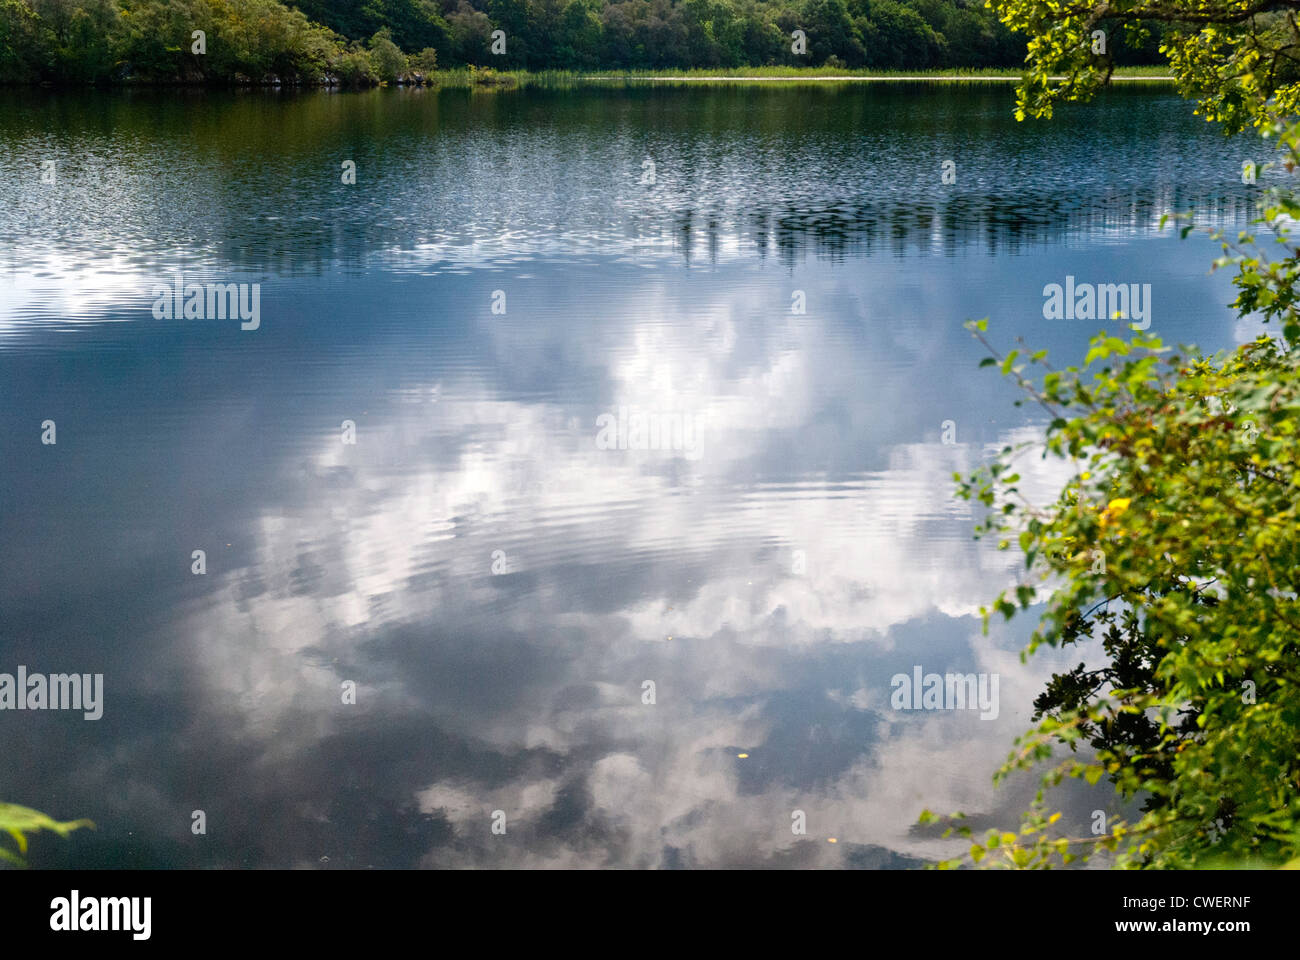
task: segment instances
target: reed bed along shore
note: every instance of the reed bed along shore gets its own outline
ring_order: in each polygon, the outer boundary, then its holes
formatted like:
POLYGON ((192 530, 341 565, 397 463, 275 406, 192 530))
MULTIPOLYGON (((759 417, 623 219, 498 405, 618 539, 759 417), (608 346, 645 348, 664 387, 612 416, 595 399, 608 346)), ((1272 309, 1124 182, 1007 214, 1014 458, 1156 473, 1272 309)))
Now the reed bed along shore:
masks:
MULTIPOLYGON (((770 66, 681 70, 677 69, 600 71, 503 71, 469 68, 436 71, 425 80, 428 84, 447 87, 520 86, 526 85, 555 86, 586 83, 715 83, 719 84, 793 82, 821 83, 890 82, 953 82, 957 83, 1014 82, 1021 76, 1018 70, 992 68, 896 71, 863 69, 805 68, 770 66)), ((1173 82, 1167 67, 1118 67, 1112 79, 1119 81, 1173 82)))

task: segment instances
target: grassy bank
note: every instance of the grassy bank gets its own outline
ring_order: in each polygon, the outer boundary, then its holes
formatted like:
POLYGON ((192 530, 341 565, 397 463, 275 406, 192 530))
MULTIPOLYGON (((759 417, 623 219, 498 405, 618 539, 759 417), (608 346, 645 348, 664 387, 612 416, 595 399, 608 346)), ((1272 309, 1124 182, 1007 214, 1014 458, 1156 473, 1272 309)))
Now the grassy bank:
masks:
MULTIPOLYGON (((488 87, 559 86, 589 83, 644 82, 733 84, 738 83, 803 82, 813 83, 887 81, 980 82, 1010 82, 1019 79, 1020 71, 1009 69, 886 70, 815 68, 773 66, 723 69, 602 71, 499 71, 470 68, 436 71, 428 77, 430 83, 445 87, 488 87)), ((1134 67, 1117 67, 1114 80, 1171 82, 1167 66, 1134 67)))

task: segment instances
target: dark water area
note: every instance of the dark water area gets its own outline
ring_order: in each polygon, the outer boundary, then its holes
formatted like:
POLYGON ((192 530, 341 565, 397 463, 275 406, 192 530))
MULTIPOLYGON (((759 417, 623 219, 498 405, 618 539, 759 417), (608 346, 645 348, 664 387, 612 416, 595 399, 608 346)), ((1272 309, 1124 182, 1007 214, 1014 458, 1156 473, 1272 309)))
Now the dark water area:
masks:
MULTIPOLYGON (((1011 85, 856 84, 840 86, 634 86, 498 91, 0 93, 0 672, 103 674, 102 717, 66 710, 0 710, 0 799, 99 825, 65 839, 36 837, 30 859, 35 867, 911 867, 950 851, 914 822, 924 806, 1013 826, 1028 788, 990 785, 1049 673, 1079 660, 1047 652, 1020 664, 1029 618, 981 634, 977 609, 1016 579, 1019 556, 971 539, 975 512, 952 495, 953 477, 1045 423, 988 369, 962 322, 987 315, 995 342, 1020 337, 1069 364, 1108 320, 1044 319, 1046 284, 1149 284, 1149 328, 1169 341, 1226 349, 1258 332, 1232 315, 1230 276, 1208 272, 1217 244, 1157 227, 1162 213, 1194 209, 1202 226, 1243 227, 1259 187, 1241 184, 1242 160, 1266 160, 1258 140, 1225 138, 1164 86, 1124 85, 1047 123, 1016 123, 1011 85), (891 679, 917 670, 998 677, 996 709, 896 710, 891 679), (169 292, 185 283, 257 285, 257 322, 233 314, 187 317, 169 292)), ((1046 500, 1067 476, 1066 465, 1030 458, 1022 488, 1046 500)), ((1070 799, 1080 831, 1109 793, 1070 799)))

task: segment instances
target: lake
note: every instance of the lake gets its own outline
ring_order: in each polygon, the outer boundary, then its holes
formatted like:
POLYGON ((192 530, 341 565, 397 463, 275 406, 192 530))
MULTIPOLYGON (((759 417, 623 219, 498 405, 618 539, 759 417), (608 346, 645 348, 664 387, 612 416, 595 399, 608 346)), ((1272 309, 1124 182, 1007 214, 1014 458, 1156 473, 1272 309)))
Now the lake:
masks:
MULTIPOLYGON (((1031 617, 981 631, 978 609, 1017 578, 1020 556, 971 539, 976 512, 953 496, 953 476, 1046 423, 989 369, 963 323, 984 316, 999 347, 1020 338, 1074 364, 1105 320, 1047 317, 1045 286, 1125 285, 1164 340, 1226 349, 1258 332, 1233 316, 1231 275, 1208 273, 1217 243, 1158 226, 1163 212, 1195 209, 1203 226, 1244 226, 1259 185, 1242 184, 1241 162, 1267 159, 1253 138, 1227 140, 1164 85, 1129 83, 1045 122, 1015 122, 1011 84, 645 84, 490 91, 409 89, 362 92, 0 92, 0 673, 103 676, 99 718, 71 709, 0 710, 0 800, 97 823, 96 831, 33 839, 30 862, 39 867, 914 867, 953 851, 915 820, 924 807, 1014 828, 1033 783, 990 784, 1049 674, 1080 659, 1048 651, 1020 664, 1031 617), (899 710, 896 695, 931 673, 973 675, 972 702, 899 710)), ((1068 475, 1064 465, 1027 456, 1022 487, 1046 501, 1068 475)), ((1084 834, 1106 791, 1067 794, 1066 814, 1084 834)))

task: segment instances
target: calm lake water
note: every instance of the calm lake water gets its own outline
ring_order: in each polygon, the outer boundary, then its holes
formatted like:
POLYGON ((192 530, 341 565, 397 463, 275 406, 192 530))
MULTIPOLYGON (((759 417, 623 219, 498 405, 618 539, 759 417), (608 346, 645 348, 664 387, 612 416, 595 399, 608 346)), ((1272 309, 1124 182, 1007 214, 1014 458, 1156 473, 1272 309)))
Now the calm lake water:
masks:
MULTIPOLYGON (((1000 345, 1019 337, 1073 363, 1103 321, 1043 319, 1047 283, 1150 284, 1151 329, 1171 341, 1226 348, 1256 332, 1232 318, 1230 276, 1207 273, 1217 245, 1156 228, 1162 212, 1197 208, 1201 224, 1243 224, 1256 187, 1241 184, 1241 161, 1265 159, 1256 140, 1226 140, 1165 87, 1129 85, 1045 123, 1015 123, 1012 86, 863 85, 605 88, 497 92, 0 94, 0 672, 104 674, 102 718, 71 711, 0 711, 0 799, 98 823, 97 831, 33 842, 33 866, 174 867, 909 867, 952 851, 914 823, 923 806, 1013 826, 1027 788, 990 785, 1047 676, 1079 656, 1017 659, 1031 620, 981 633, 976 610, 1014 580, 1020 560, 972 540, 973 511, 952 497, 952 476, 1044 424, 990 371, 962 322, 986 316, 1000 345), (998 675, 997 713, 893 710, 891 678, 917 670, 998 675), (178 273, 187 282, 259 285, 258 326, 162 310, 178 273)), ((1030 457, 1021 473, 1043 499, 1065 478, 1061 466, 1030 457)), ((1106 794, 1068 796, 1067 814, 1083 832, 1106 794)))

